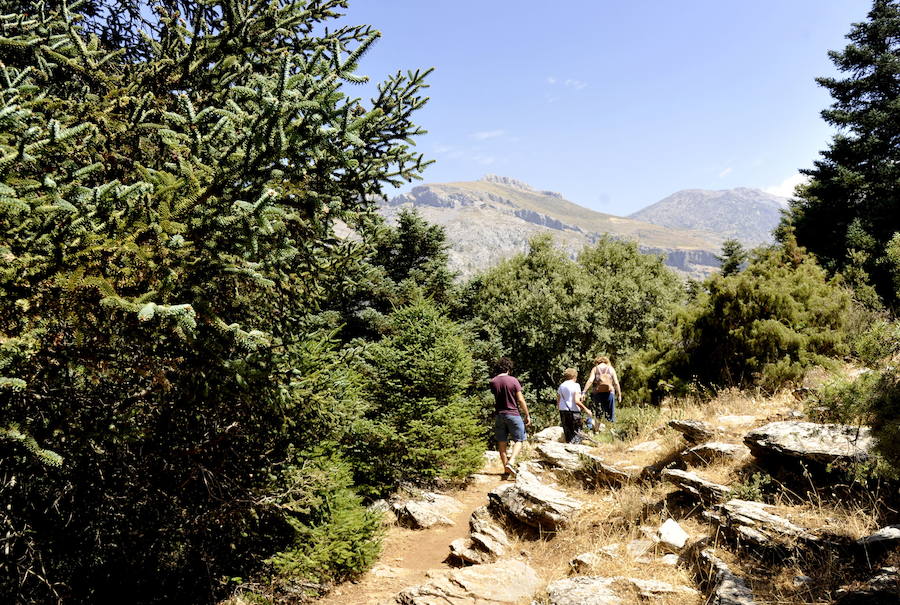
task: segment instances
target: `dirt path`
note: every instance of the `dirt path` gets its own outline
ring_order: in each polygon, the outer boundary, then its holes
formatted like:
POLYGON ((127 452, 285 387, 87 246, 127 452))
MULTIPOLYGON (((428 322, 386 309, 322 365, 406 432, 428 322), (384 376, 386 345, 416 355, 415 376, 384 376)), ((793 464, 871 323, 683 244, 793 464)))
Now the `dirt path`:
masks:
POLYGON ((426 570, 450 568, 445 561, 448 556, 450 543, 457 538, 469 536, 468 522, 472 512, 477 508, 487 504, 487 493, 501 483, 499 471, 495 474, 483 475, 464 490, 448 494, 462 503, 462 510, 451 517, 454 525, 435 527, 425 530, 413 530, 395 526, 388 528, 379 562, 368 572, 353 583, 347 583, 337 587, 325 597, 317 602, 322 605, 387 605, 393 602, 392 597, 407 587, 424 583, 427 579, 426 570))

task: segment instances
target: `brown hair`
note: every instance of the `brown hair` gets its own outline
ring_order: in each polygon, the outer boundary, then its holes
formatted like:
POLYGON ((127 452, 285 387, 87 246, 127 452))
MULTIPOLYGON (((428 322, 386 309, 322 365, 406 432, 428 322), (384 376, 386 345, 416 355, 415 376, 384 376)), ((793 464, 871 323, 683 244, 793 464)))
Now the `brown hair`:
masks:
POLYGON ((570 380, 574 379, 577 375, 577 370, 574 368, 566 368, 563 374, 564 379, 566 380, 570 380))
POLYGON ((608 357, 604 356, 598 356, 595 360, 595 364, 605 363, 610 366, 610 360, 608 357))

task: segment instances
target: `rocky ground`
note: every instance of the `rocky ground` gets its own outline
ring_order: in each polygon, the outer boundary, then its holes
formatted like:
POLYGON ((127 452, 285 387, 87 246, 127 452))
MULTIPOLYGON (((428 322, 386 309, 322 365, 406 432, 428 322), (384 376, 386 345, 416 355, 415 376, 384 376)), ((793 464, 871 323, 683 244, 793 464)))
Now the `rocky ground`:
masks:
POLYGON ((561 429, 555 426, 533 437, 514 481, 499 481, 499 462, 488 452, 485 472, 474 476, 466 490, 452 495, 422 493, 382 504, 390 526, 382 561, 356 583, 338 587, 321 602, 328 604, 454 605, 475 604, 597 605, 639 603, 681 604, 818 603, 900 603, 900 528, 898 514, 874 491, 878 485, 854 483, 844 469, 868 459, 871 441, 865 429, 814 423, 789 392, 770 400, 728 392, 709 404, 668 409, 629 442, 574 445, 560 443, 561 429))

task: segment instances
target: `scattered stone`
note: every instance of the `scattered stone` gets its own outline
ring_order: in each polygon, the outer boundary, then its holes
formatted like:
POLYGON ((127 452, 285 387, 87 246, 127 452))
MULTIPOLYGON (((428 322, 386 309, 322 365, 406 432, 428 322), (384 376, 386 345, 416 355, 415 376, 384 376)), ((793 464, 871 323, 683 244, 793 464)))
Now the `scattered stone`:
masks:
POLYGON ((835 605, 892 605, 900 601, 900 574, 897 567, 882 567, 860 587, 852 589, 845 587, 837 590, 835 605))
POLYGON ((505 531, 494 520, 491 516, 487 508, 483 506, 473 511, 469 523, 470 531, 473 536, 479 534, 490 537, 493 541, 505 547, 509 547, 509 540, 505 531))
POLYGON ((657 452, 661 450, 663 446, 657 441, 653 440, 653 441, 642 442, 631 447, 625 450, 628 453, 657 452))
POLYGON ((473 546, 479 550, 488 554, 492 561, 505 555, 508 544, 494 539, 493 537, 486 534, 478 533, 474 533, 470 535, 473 546))
POLYGON ((628 555, 633 558, 638 558, 644 555, 654 548, 655 542, 651 540, 635 540, 628 543, 625 548, 628 555))
POLYGON ((743 440, 755 456, 778 455, 821 464, 861 462, 867 460, 872 449, 874 441, 867 427, 792 421, 772 422, 749 432, 743 440))
POLYGON ((704 549, 699 554, 700 574, 706 581, 709 587, 707 603, 711 605, 755 605, 755 598, 752 591, 744 580, 733 573, 723 561, 714 555, 710 549, 704 549))
POLYGON ((815 581, 810 576, 804 575, 798 575, 793 578, 792 582, 795 587, 805 586, 813 583, 815 581))
POLYGON ((711 426, 704 422, 697 420, 681 420, 677 419, 669 421, 668 426, 683 434, 686 439, 694 443, 700 443, 711 440, 716 432, 711 426))
POLYGON ((882 528, 870 535, 857 540, 857 545, 866 546, 883 545, 889 547, 900 542, 900 525, 890 525, 882 528))
POLYGON ((423 605, 484 603, 497 604, 516 604, 532 596, 540 585, 540 580, 536 572, 529 565, 517 560, 503 560, 492 564, 476 565, 460 569, 436 571, 430 574, 431 581, 422 585, 405 589, 396 598, 399 605, 423 605))
POLYGON ((420 499, 393 503, 393 509, 400 524, 414 529, 425 529, 437 525, 454 525, 449 516, 461 510, 462 506, 460 502, 451 497, 436 493, 426 492, 421 494, 420 499))
POLYGON ((679 524, 673 519, 668 519, 658 528, 656 537, 659 543, 666 547, 676 550, 681 550, 685 545, 689 536, 679 524))
POLYGON ((682 489, 696 496, 705 502, 721 502, 729 497, 731 492, 729 488, 706 480, 691 472, 674 469, 665 469, 660 473, 661 478, 670 482, 676 485, 682 489))
POLYGON ((591 571, 602 562, 602 558, 597 553, 583 553, 570 560, 570 567, 577 573, 583 573, 591 571))
POLYGON ((717 460, 724 459, 738 460, 749 455, 749 449, 745 446, 741 444, 733 444, 718 442, 707 442, 684 451, 682 457, 688 462, 697 465, 707 465, 717 460))
POLYGON ((764 503, 734 499, 722 504, 714 505, 709 513, 703 513, 706 518, 716 523, 721 527, 728 530, 740 540, 762 548, 789 547, 798 542, 809 544, 821 542, 819 538, 807 530, 796 525, 784 518, 767 511, 773 506, 764 503))
POLYGON ((592 453, 592 449, 588 446, 577 444, 569 444, 550 441, 546 441, 537 444, 536 451, 541 458, 551 464, 565 470, 573 472, 581 470, 584 467, 586 459, 601 461, 599 457, 592 453))
POLYGON ((376 577, 387 578, 397 578, 406 574, 406 569, 393 567, 378 563, 371 568, 370 573, 376 577))
POLYGON ((564 429, 560 426, 551 426, 535 434, 534 439, 539 442, 558 442, 565 443, 564 429))
POLYGON ((629 483, 634 479, 633 474, 625 470, 606 463, 596 457, 591 457, 582 472, 593 480, 603 484, 618 486, 624 485, 629 483))
POLYGON ((503 485, 488 493, 490 506, 499 513, 505 514, 527 525, 547 530, 553 531, 568 524, 573 514, 582 508, 581 503, 561 491, 542 483, 530 472, 520 470, 514 484, 503 485))
POLYGON ((670 553, 662 556, 659 560, 664 564, 672 566, 677 566, 679 562, 679 556, 676 554, 670 553))
POLYGON ((474 565, 481 564, 492 563, 496 558, 489 553, 479 549, 473 548, 473 542, 465 538, 459 538, 450 543, 450 553, 451 557, 465 564, 470 564, 474 565))
POLYGON ((579 576, 552 582, 547 587, 549 605, 618 605, 624 603, 616 594, 612 588, 615 578, 592 576, 579 576))
POLYGON ((618 577, 614 579, 629 584, 635 588, 641 598, 649 600, 672 595, 689 595, 693 596, 698 594, 696 590, 686 586, 674 585, 661 581, 618 577))
POLYGON ((598 554, 602 554, 607 556, 611 558, 619 558, 622 546, 620 543, 615 543, 613 544, 605 545, 598 550, 598 554))

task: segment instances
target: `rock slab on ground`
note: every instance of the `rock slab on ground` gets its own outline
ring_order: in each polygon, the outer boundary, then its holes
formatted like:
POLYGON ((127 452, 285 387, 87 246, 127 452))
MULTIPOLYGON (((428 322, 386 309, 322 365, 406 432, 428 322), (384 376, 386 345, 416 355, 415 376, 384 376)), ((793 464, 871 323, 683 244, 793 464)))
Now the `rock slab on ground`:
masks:
POLYGON ((667 519, 659 528, 656 534, 656 538, 660 544, 672 550, 681 550, 685 545, 690 536, 687 533, 674 519, 667 519))
POLYGON ((564 429, 560 426, 551 426, 535 434, 534 439, 539 442, 554 442, 565 443, 565 438, 564 429))
POLYGON ((823 464, 860 462, 868 459, 874 443, 873 437, 867 427, 794 421, 782 421, 768 424, 753 430, 745 435, 744 442, 755 456, 783 456, 809 462, 823 464))
POLYGON ((731 490, 727 487, 704 479, 695 473, 676 469, 664 469, 660 474, 661 478, 674 484, 683 490, 696 496, 705 502, 719 502, 725 500, 730 496, 731 490))
POLYGON ((749 450, 745 445, 717 442, 708 442, 685 450, 682 454, 683 459, 692 464, 699 465, 707 465, 717 460, 728 459, 737 460, 742 458, 749 454, 749 450))
POLYGON ((488 496, 491 508, 498 513, 506 515, 524 524, 546 530, 553 531, 568 524, 573 514, 582 508, 581 503, 559 490, 542 483, 532 474, 526 471, 520 471, 514 484, 503 485, 490 492, 488 496))
POLYGON ((668 426, 681 433, 688 441, 695 443, 700 443, 711 440, 715 433, 714 428, 702 421, 685 419, 676 419, 669 421, 668 426))
POLYGON ((441 494, 425 492, 416 499, 396 502, 392 506, 398 521, 401 525, 415 529, 425 529, 438 525, 454 525, 449 516, 461 510, 462 504, 454 498, 441 494))
POLYGON ((540 580, 533 568, 518 560, 504 560, 491 564, 474 566, 452 570, 439 570, 431 573, 431 581, 422 585, 408 588, 397 595, 396 600, 400 605, 478 605, 482 604, 499 605, 511 605, 519 603, 533 595, 540 585, 540 580))
POLYGON ((758 502, 733 499, 727 502, 713 506, 704 516, 735 535, 738 539, 763 548, 767 548, 791 546, 797 543, 816 543, 821 540, 809 531, 770 511, 771 505, 758 502))
POLYGON ((711 550, 705 549, 699 553, 700 576, 706 579, 709 587, 707 603, 711 605, 755 605, 756 601, 752 591, 744 580, 732 572, 725 562, 715 556, 711 550))

